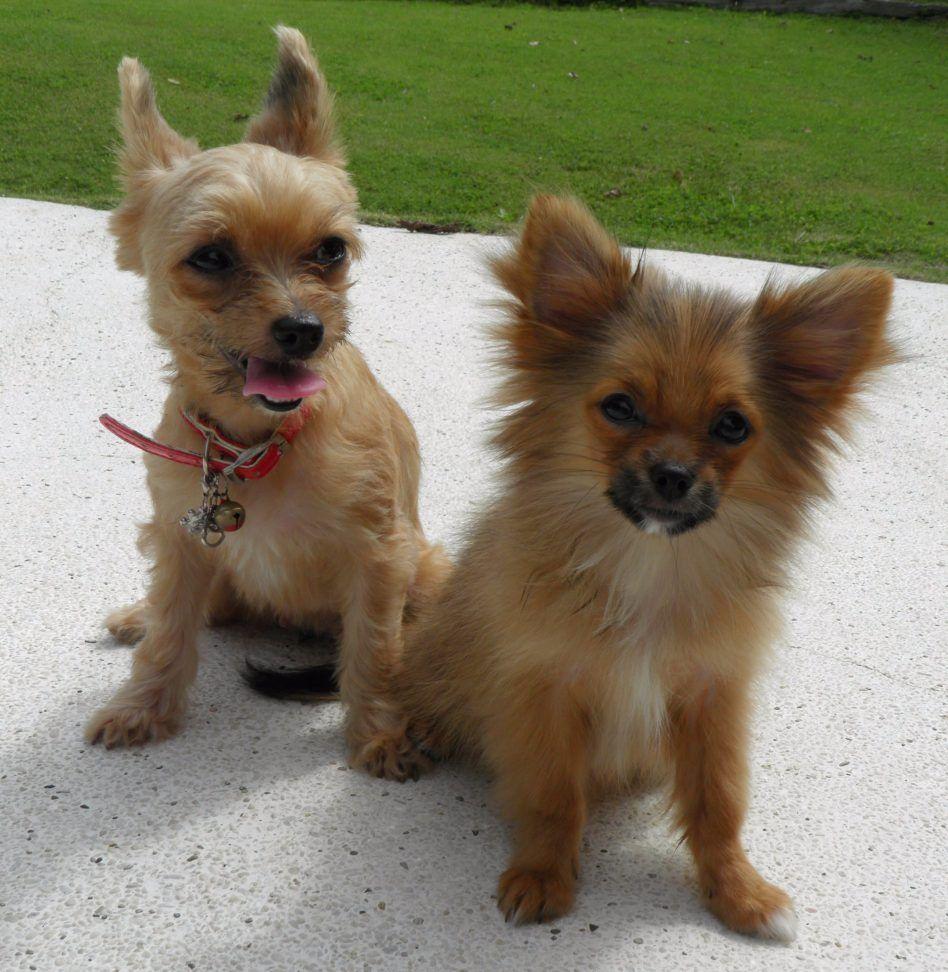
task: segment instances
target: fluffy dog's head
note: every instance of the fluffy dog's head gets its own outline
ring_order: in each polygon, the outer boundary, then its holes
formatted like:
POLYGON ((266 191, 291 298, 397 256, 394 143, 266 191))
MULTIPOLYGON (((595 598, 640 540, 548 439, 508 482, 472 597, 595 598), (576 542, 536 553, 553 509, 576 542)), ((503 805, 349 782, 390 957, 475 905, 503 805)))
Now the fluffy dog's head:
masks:
POLYGON ((262 112, 249 123, 244 143, 201 152, 195 143, 176 134, 159 113, 148 72, 134 59, 125 58, 120 65, 122 151, 120 158, 126 196, 111 218, 119 266, 141 273, 148 281, 152 326, 173 355, 176 375, 190 398, 212 414, 246 414, 250 408, 270 413, 290 411, 324 387, 319 361, 345 336, 349 263, 360 252, 355 223, 356 193, 344 168, 344 157, 334 135, 332 97, 303 36, 298 31, 278 26, 279 60, 262 112))
POLYGON ((495 439, 517 475, 551 498, 561 497, 564 517, 598 509, 600 517, 621 517, 646 533, 675 537, 697 531, 729 509, 765 534, 772 524, 794 525, 809 497, 823 493, 822 457, 834 434, 844 430, 847 409, 867 374, 893 359, 893 351, 884 334, 893 281, 886 272, 855 268, 833 269, 792 288, 766 286, 754 302, 743 301, 723 291, 671 283, 664 275, 641 264, 636 268, 581 203, 543 195, 534 200, 517 246, 494 264, 496 276, 513 298, 498 333, 508 377, 500 402, 509 408, 495 439))

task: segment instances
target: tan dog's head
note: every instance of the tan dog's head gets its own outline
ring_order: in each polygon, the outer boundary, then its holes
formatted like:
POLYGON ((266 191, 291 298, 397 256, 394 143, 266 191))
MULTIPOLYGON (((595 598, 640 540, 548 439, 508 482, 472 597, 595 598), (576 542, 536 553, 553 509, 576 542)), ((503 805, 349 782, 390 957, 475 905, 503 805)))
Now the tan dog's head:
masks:
POLYGON ((496 441, 521 474, 587 509, 598 496, 603 516, 619 513, 645 532, 677 536, 713 519, 724 506, 766 526, 765 507, 801 508, 808 496, 822 493, 822 455, 833 434, 843 431, 853 396, 869 373, 894 359, 885 331, 893 279, 886 272, 857 268, 830 270, 802 284, 781 290, 769 285, 750 303, 723 291, 673 283, 656 270, 631 266, 628 258, 584 206, 573 200, 542 196, 534 200, 517 247, 494 263, 495 274, 512 296, 507 320, 498 331, 509 376, 501 402, 514 408, 503 421, 496 441))
POLYGON ((126 197, 111 218, 119 266, 141 273, 148 281, 152 326, 173 354, 178 379, 205 410, 232 415, 250 408, 272 412, 288 412, 325 386, 318 363, 345 336, 349 263, 359 252, 355 218, 357 200, 333 128, 333 99, 303 36, 298 31, 278 26, 279 60, 262 113, 250 121, 244 143, 201 152, 195 143, 176 134, 159 113, 148 73, 135 59, 124 58, 120 66, 122 151, 120 160, 126 197))

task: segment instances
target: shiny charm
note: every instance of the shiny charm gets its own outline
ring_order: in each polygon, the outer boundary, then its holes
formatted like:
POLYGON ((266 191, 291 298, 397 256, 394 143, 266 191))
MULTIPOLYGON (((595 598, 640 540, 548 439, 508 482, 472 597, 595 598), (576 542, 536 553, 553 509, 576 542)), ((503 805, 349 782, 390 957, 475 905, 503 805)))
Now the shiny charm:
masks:
POLYGON ((209 459, 211 439, 207 437, 202 461, 203 472, 202 487, 203 497, 201 507, 189 509, 185 515, 180 518, 180 525, 192 535, 200 538, 203 544, 208 547, 218 547, 225 538, 225 533, 237 531, 243 524, 246 517, 245 509, 240 503, 230 500, 224 476, 210 468, 209 459))
POLYGON ((234 532, 242 526, 246 517, 245 508, 239 503, 229 499, 224 499, 213 511, 213 520, 218 529, 224 532, 234 532))

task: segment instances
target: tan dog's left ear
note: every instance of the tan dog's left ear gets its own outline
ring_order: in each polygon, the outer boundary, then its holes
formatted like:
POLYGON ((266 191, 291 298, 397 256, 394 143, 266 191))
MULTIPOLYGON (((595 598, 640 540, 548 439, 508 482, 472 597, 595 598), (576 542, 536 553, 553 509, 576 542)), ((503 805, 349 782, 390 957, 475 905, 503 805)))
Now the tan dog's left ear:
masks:
POLYGON ((293 155, 310 157, 338 166, 345 165, 345 155, 336 137, 333 114, 333 96, 303 35, 297 30, 279 24, 274 31, 278 39, 278 62, 262 112, 250 121, 245 141, 268 145, 293 155))

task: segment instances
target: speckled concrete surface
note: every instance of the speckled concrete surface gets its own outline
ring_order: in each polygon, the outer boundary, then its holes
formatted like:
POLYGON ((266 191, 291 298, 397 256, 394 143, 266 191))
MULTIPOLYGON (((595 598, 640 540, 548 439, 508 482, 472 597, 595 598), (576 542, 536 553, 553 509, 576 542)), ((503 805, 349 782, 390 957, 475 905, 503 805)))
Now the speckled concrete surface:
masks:
MULTIPOLYGON (((141 591, 145 571, 133 544, 133 525, 148 509, 139 457, 96 425, 102 409, 148 431, 159 411, 161 354, 150 345, 138 279, 115 270, 102 212, 0 199, 0 415, 0 609, 7 620, 0 639, 0 970, 106 970, 609 969, 945 969, 946 957, 945 585, 947 287, 900 281, 894 315, 914 360, 889 377, 838 476, 838 501, 822 517, 788 603, 789 629, 761 691, 754 750, 754 798, 746 839, 759 867, 794 893, 801 920, 800 939, 789 947, 756 943, 728 933, 706 915, 693 893, 687 859, 669 836, 655 797, 600 808, 588 826, 581 891, 575 912, 552 926, 513 930, 501 922, 491 897, 508 839, 478 774, 449 767, 413 786, 379 783, 346 770, 336 705, 312 707, 251 697, 235 674, 243 655, 305 657, 307 648, 276 632, 208 633, 187 731, 169 743, 136 752, 92 750, 80 738, 83 721, 123 678, 130 660, 100 629, 104 611, 141 591)), ((474 406, 490 384, 479 339, 490 296, 478 259, 497 242, 473 237, 436 238, 371 228, 354 298, 355 339, 417 424, 426 461, 424 511, 430 534, 451 539, 486 487, 489 467, 481 446, 485 417, 474 406)), ((771 268, 754 262, 655 252, 650 258, 693 279, 753 291, 771 268)))

